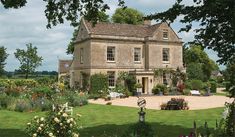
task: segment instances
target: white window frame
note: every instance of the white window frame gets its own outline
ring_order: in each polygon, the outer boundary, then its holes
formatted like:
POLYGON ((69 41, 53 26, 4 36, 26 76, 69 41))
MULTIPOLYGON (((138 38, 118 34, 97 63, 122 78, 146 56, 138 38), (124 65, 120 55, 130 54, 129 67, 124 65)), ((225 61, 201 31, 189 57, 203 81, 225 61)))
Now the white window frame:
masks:
POLYGON ((163 30, 162 36, 164 40, 168 40, 169 38, 169 34, 168 30, 163 30))
POLYGON ((116 57, 116 48, 113 46, 109 46, 107 47, 106 58, 107 62, 115 62, 115 57, 116 59, 115 55, 116 57), (109 53, 109 49, 113 50, 112 51, 112 53, 109 53))
POLYGON ((136 63, 140 63, 141 61, 141 56, 142 58, 141 53, 141 48, 134 48, 134 62, 136 63), (136 61, 136 59, 137 59, 137 60, 136 61))
POLYGON ((165 63, 169 63, 170 61, 170 48, 163 48, 162 51, 162 61, 165 63), (166 50, 167 52, 168 53, 165 52, 166 50))

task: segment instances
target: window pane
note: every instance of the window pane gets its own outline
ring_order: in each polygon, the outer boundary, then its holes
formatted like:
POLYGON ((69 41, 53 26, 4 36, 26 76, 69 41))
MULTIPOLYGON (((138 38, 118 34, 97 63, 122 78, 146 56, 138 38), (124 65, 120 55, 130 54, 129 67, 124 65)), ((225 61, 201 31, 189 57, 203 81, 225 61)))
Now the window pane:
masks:
POLYGON ((107 60, 110 61, 115 61, 115 47, 107 47, 107 60))
POLYGON ((163 54, 162 52, 163 56, 163 61, 169 61, 169 48, 163 48, 163 54))
POLYGON ((168 39, 168 30, 163 30, 163 39, 168 39))
POLYGON ((141 59, 141 48, 134 48, 134 61, 140 61, 141 59))

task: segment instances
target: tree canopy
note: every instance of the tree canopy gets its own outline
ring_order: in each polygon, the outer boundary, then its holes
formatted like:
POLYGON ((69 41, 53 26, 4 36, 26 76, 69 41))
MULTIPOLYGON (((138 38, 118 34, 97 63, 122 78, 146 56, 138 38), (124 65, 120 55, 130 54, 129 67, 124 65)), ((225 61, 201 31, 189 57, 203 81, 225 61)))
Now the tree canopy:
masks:
POLYGON ((163 12, 150 15, 146 18, 166 21, 170 23, 175 21, 177 17, 181 16, 183 17, 180 22, 186 25, 179 31, 185 31, 187 32, 192 29, 192 25, 195 21, 199 23, 199 27, 195 29, 196 34, 194 42, 201 44, 204 48, 208 48, 218 52, 218 57, 221 57, 218 61, 222 64, 226 64, 231 61, 232 61, 235 56, 235 0, 193 0, 193 3, 191 5, 187 5, 182 2, 182 0, 177 0, 173 6, 167 10, 163 12))
POLYGON ((117 8, 115 12, 112 17, 112 21, 115 23, 120 23, 135 24, 133 25, 139 24, 143 24, 143 15, 144 17, 143 13, 142 13, 139 11, 135 9, 129 8, 117 8))
POLYGON ((2 47, 0 47, 0 76, 3 75, 4 71, 5 72, 4 68, 6 63, 5 62, 8 56, 8 54, 6 52, 6 47, 5 49, 2 45, 2 47))
POLYGON ((25 78, 27 79, 30 73, 33 73, 37 67, 41 65, 43 59, 42 58, 42 57, 37 55, 37 47, 33 47, 31 43, 27 44, 26 45, 27 49, 25 50, 20 49, 16 49, 15 56, 19 61, 21 66, 19 67, 21 68, 19 68, 21 72, 25 74, 25 78))
MULTIPOLYGON (((100 20, 100 16, 99 14, 100 12, 104 12, 110 8, 107 3, 103 0, 42 0, 47 3, 46 4, 45 15, 48 21, 47 28, 51 28, 51 27, 64 22, 66 20, 70 21, 70 25, 76 26, 78 25, 79 19, 78 20, 79 15, 82 16, 86 17, 86 19, 95 23, 100 20)), ((2 3, 5 8, 20 8, 26 5, 27 1, 28 0, 1 0, 0 2, 2 3)), ((124 0, 116 0, 118 1, 118 5, 122 7, 125 7, 124 2, 124 0)))
POLYGON ((202 47, 198 45, 191 45, 190 47, 186 48, 185 47, 184 54, 184 64, 186 65, 187 69, 187 73, 189 78, 192 79, 197 79, 205 81, 209 80, 210 76, 211 76, 211 72, 215 70, 219 70, 219 68, 217 64, 211 59, 210 59, 205 51, 203 51, 202 47), (198 73, 197 75, 196 71, 196 69, 198 73), (202 69, 200 70, 197 69, 202 69), (202 74, 201 72, 202 71, 202 74))

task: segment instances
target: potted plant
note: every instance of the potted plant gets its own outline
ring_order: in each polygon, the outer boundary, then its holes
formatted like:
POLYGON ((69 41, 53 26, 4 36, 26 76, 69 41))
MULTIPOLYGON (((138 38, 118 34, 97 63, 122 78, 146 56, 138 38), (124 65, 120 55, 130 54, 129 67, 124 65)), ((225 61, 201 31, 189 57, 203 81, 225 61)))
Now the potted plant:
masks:
POLYGON ((137 84, 136 82, 135 87, 137 90, 137 96, 141 95, 143 85, 142 87, 142 84, 138 83, 137 84))

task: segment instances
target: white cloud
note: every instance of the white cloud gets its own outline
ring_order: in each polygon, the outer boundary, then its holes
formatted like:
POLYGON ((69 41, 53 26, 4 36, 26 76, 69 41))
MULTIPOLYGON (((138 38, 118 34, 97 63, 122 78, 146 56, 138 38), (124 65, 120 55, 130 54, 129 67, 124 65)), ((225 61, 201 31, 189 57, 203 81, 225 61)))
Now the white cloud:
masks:
POLYGON ((11 71, 18 69, 19 65, 18 61, 15 59, 14 54, 17 48, 25 49, 27 43, 31 43, 38 48, 38 54, 43 57, 43 61, 42 66, 37 69, 42 70, 57 70, 57 62, 58 58, 67 58, 65 59, 72 57, 66 55, 66 49, 73 32, 73 28, 67 23, 54 27, 51 29, 47 29, 46 26, 47 21, 44 14, 45 4, 42 0, 35 0, 33 1, 28 1, 26 6, 20 9, 13 9, 7 10, 0 7, 1 14, 0 19, 0 46, 6 46, 8 54, 10 54, 7 60, 6 70, 11 71))

